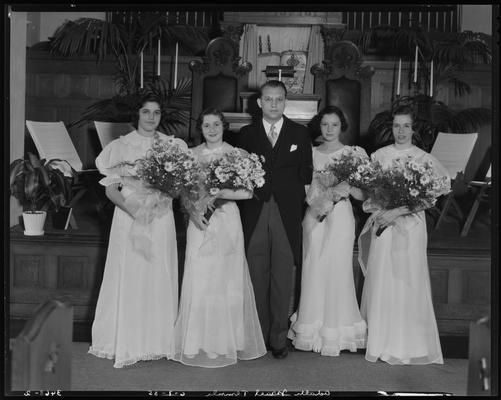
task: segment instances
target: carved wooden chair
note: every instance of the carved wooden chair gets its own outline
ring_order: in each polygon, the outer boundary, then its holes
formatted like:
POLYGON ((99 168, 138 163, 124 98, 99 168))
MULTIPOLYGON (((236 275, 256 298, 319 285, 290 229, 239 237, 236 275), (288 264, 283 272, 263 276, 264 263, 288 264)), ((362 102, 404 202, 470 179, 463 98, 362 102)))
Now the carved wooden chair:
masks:
POLYGON ((11 352, 11 387, 13 391, 71 391, 71 368, 73 325, 73 308, 56 300, 52 300, 43 304, 26 324, 20 334, 13 340, 11 352))
POLYGON ((252 68, 251 63, 247 62, 240 64, 240 58, 238 54, 238 44, 225 37, 218 37, 209 42, 202 60, 192 60, 189 64, 192 75, 192 103, 190 121, 190 142, 197 145, 200 141, 199 134, 196 130, 196 121, 200 113, 207 107, 215 107, 224 112, 241 112, 240 92, 245 91, 247 84, 247 74, 252 68))
POLYGON ((311 73, 315 76, 314 87, 314 93, 320 96, 319 108, 321 109, 327 106, 336 106, 343 110, 347 119, 348 127, 346 134, 346 144, 352 145, 359 144, 360 134, 366 132, 370 122, 371 114, 371 80, 375 70, 372 66, 362 66, 363 61, 358 47, 351 41, 337 41, 326 44, 325 59, 321 64, 315 64, 311 69, 311 73))

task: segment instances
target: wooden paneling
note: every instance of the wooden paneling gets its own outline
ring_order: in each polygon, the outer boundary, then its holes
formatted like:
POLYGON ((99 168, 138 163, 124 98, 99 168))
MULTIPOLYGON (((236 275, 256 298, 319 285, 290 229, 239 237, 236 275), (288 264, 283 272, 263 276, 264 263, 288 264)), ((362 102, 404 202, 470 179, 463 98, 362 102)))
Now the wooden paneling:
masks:
POLYGON ((92 320, 102 278, 106 256, 107 244, 106 240, 88 240, 72 236, 60 235, 47 235, 37 238, 24 237, 22 233, 14 232, 10 247, 10 274, 12 278, 10 286, 10 313, 12 319, 25 319, 32 315, 37 306, 47 300, 54 299, 69 303, 74 306, 74 315, 75 321, 85 321, 90 322, 92 320))
MULTIPOLYGON (((470 323, 490 314, 490 306, 491 300, 490 296, 491 276, 490 272, 491 264, 489 251, 476 252, 465 250, 458 254, 458 250, 450 250, 455 254, 450 254, 446 252, 428 249, 428 258, 433 304, 440 336, 467 336, 470 323)), ((359 298, 362 290, 363 278, 357 259, 359 251, 355 248, 353 260, 353 270, 357 293, 359 298)))

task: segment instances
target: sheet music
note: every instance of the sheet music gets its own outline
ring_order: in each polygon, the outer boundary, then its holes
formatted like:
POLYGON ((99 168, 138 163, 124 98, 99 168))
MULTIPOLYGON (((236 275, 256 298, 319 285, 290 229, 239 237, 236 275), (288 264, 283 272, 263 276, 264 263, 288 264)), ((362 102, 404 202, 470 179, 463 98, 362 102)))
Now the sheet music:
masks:
POLYGON ((26 121, 26 124, 36 146, 41 158, 44 158, 48 160, 56 158, 65 160, 78 172, 82 171, 82 163, 67 130, 62 121, 56 122, 44 122, 26 121))
POLYGON ((439 132, 431 152, 449 172, 451 178, 454 179, 458 172, 464 172, 467 164, 470 157, 478 136, 478 133, 461 134, 447 133, 439 132))
POLYGON ((120 136, 127 134, 131 132, 135 129, 130 123, 120 123, 108 122, 94 121, 99 140, 103 148, 109 143, 114 140, 120 136))

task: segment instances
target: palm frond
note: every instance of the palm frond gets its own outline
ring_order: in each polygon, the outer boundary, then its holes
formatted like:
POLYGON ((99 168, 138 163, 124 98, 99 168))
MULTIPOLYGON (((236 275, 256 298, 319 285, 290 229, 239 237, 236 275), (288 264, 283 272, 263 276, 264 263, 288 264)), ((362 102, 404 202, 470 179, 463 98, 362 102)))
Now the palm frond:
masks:
POLYGON ((460 111, 456 113, 449 119, 448 123, 451 131, 458 133, 466 133, 478 131, 479 127, 483 125, 491 122, 492 117, 491 110, 484 108, 468 108, 460 111))
POLYGON ((54 34, 50 39, 50 53, 68 56, 95 54, 99 62, 105 55, 113 53, 122 42, 121 31, 113 24, 99 19, 91 18, 81 18, 74 21, 67 21, 57 28, 54 34))

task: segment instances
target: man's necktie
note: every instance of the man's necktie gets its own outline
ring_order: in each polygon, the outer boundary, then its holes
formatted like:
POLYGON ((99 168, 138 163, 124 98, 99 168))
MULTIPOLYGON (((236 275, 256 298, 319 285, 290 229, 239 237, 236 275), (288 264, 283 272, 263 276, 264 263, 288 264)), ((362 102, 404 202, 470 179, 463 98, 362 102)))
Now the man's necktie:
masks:
POLYGON ((275 126, 276 125, 272 124, 269 131, 268 138, 273 148, 278 138, 278 134, 275 128, 275 126))

